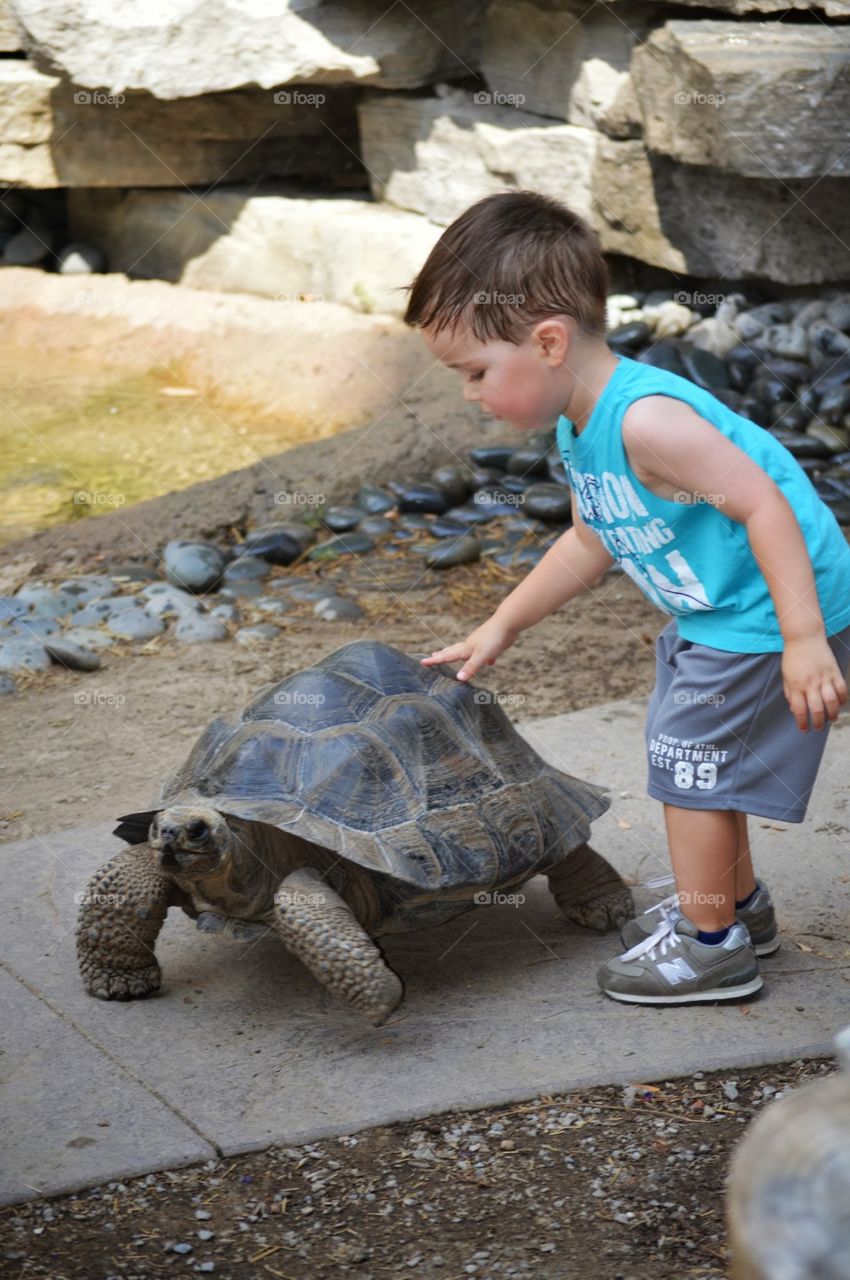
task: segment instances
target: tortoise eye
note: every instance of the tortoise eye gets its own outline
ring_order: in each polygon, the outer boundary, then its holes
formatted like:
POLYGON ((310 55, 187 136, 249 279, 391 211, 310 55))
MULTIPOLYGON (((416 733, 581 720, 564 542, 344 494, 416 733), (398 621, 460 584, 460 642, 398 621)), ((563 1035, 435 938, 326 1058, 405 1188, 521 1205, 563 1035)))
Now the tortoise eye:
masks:
POLYGON ((188 836, 192 839, 200 839, 208 833, 208 825, 202 820, 196 820, 188 825, 187 830, 188 836))

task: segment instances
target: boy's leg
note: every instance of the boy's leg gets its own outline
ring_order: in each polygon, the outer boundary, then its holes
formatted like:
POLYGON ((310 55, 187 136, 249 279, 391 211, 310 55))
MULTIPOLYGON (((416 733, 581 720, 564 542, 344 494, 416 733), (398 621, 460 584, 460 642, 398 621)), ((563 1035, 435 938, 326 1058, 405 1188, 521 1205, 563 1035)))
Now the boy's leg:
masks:
POLYGON ((763 986, 751 937, 735 915, 736 870, 739 842, 739 818, 734 810, 687 809, 664 803, 670 853, 679 896, 679 912, 660 922, 657 931, 599 968, 597 978, 601 990, 614 1000, 641 1004, 711 1002, 752 995, 763 986))
POLYGON ((736 864, 735 887, 735 896, 736 902, 743 902, 757 888, 750 847, 746 813, 736 812, 736 817, 738 825, 738 846, 736 864))
POLYGON ((664 809, 670 855, 682 914, 703 932, 713 932, 732 925, 735 919, 736 877, 739 843, 739 824, 735 811, 684 809, 665 803, 664 809))
POLYGON ((670 852, 680 905, 684 914, 703 931, 715 931, 732 923, 735 913, 735 902, 744 900, 756 889, 756 883, 749 845, 746 814, 740 812, 684 809, 665 804, 664 808, 670 852))

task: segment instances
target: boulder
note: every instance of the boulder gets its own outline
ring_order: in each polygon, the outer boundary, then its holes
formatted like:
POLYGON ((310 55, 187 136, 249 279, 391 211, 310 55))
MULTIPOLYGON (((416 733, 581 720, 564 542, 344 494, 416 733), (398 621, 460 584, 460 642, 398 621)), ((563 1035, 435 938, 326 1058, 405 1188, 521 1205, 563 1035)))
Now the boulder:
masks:
POLYGON ((315 94, 319 101, 313 104, 307 90, 288 105, 275 100, 280 94, 251 90, 210 94, 192 99, 161 102, 147 93, 127 94, 85 89, 37 70, 24 60, 0 59, 0 183, 40 188, 172 186, 219 182, 226 173, 228 183, 281 177, 325 180, 331 171, 337 183, 361 183, 361 168, 355 153, 353 90, 339 89, 315 94))
POLYGON ((627 25, 616 15, 616 6, 554 7, 534 0, 495 0, 488 12, 484 29, 481 70, 496 103, 506 100, 523 110, 585 127, 597 127, 614 104, 627 79, 632 49, 649 31, 649 9, 643 14, 631 14, 627 25))
POLYGON ((96 243, 105 250, 112 270, 122 270, 136 277, 156 277, 196 288, 253 293, 281 301, 308 303, 325 300, 342 303, 361 311, 402 312, 407 296, 398 286, 416 274, 441 231, 423 217, 384 205, 376 207, 369 199, 330 195, 306 197, 301 189, 272 183, 260 193, 235 185, 207 193, 202 201, 187 190, 71 191, 68 198, 69 224, 75 237, 96 243))
POLYGON ((623 254, 669 270, 708 277, 761 277, 790 284, 819 284, 843 278, 847 272, 847 244, 850 240, 850 213, 843 179, 824 178, 820 182, 755 180, 717 170, 678 164, 664 156, 650 156, 641 141, 617 141, 601 138, 593 178, 594 201, 592 219, 604 251, 623 254))
POLYGON ((20 51, 23 46, 21 34, 16 20, 11 10, 8 0, 0 0, 0 53, 11 53, 20 51))
POLYGON ((837 31, 823 24, 741 23, 709 19, 696 21, 670 20, 633 53, 632 76, 643 119, 646 144, 653 150, 690 165, 707 165, 747 177, 770 178, 840 177, 850 175, 847 122, 850 117, 850 41, 839 39, 837 31))
POLYGON ((710 6, 703 0, 667 0, 667 2, 704 9, 708 7, 735 15, 752 14, 767 14, 797 10, 812 11, 821 11, 829 17, 850 17, 850 0, 710 0, 710 6))
POLYGON ((434 95, 414 97, 369 93, 358 108, 362 152, 375 198, 422 214, 439 224, 448 224, 478 198, 508 189, 531 189, 563 199, 568 191, 570 204, 580 215, 589 212, 591 174, 599 135, 596 130, 552 122, 518 108, 487 101, 493 95, 440 86, 434 95))
POLYGON ((338 3, 305 3, 301 0, 282 0, 278 3, 228 3, 211 6, 203 0, 129 0, 108 5, 99 0, 67 0, 59 6, 41 0, 11 0, 11 9, 20 25, 28 54, 41 68, 58 74, 81 87, 115 93, 143 91, 161 99, 190 98, 257 85, 263 90, 295 83, 330 85, 373 84, 388 88, 412 88, 447 75, 468 74, 476 59, 484 0, 459 5, 449 0, 431 0, 421 21, 407 4, 386 6, 385 0, 344 0, 338 3))

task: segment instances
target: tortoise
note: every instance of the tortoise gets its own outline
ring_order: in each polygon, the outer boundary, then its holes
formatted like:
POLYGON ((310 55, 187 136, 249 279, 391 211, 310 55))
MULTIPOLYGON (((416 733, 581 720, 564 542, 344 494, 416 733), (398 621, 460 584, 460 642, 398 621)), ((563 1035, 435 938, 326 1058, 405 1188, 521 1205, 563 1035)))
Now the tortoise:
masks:
POLYGON ((379 1026, 402 1001, 403 983, 385 962, 376 937, 438 925, 543 873, 559 907, 573 921, 597 929, 619 928, 634 913, 631 893, 619 875, 587 842, 591 821, 609 808, 608 792, 549 766, 517 732, 491 692, 457 680, 448 664, 429 666, 385 643, 360 639, 261 691, 239 714, 215 719, 201 735, 182 767, 161 787, 155 809, 124 815, 113 832, 129 844, 97 872, 83 895, 77 930, 77 953, 84 987, 95 998, 128 1000, 157 991, 162 977, 153 950, 169 906, 181 907, 204 930, 247 940, 273 931, 327 989, 379 1026))
POLYGON ((790 1094, 772 1101, 754 1120, 734 1152, 727 1180, 726 1217, 732 1253, 733 1280, 841 1280, 850 1274, 850 1026, 846 1026, 833 1039, 840 1069, 837 1073, 794 1089, 790 1094))

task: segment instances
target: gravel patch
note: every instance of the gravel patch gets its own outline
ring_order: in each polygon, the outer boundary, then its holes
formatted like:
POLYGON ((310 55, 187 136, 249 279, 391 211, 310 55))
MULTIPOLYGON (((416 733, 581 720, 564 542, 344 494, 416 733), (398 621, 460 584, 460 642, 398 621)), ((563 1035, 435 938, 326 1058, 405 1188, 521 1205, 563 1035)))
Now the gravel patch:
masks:
POLYGON ((656 1280, 660 1277, 725 1277, 729 1260, 724 1227, 724 1181, 732 1152, 750 1119, 783 1093, 834 1071, 832 1060, 814 1060, 661 1082, 592 1089, 468 1113, 454 1112, 296 1147, 286 1147, 93 1188, 83 1193, 9 1207, 0 1213, 2 1275, 55 1280, 146 1280, 158 1276, 208 1274, 226 1280, 356 1277, 365 1280, 410 1276, 486 1280, 531 1276, 544 1280, 584 1275, 599 1280, 656 1280))

